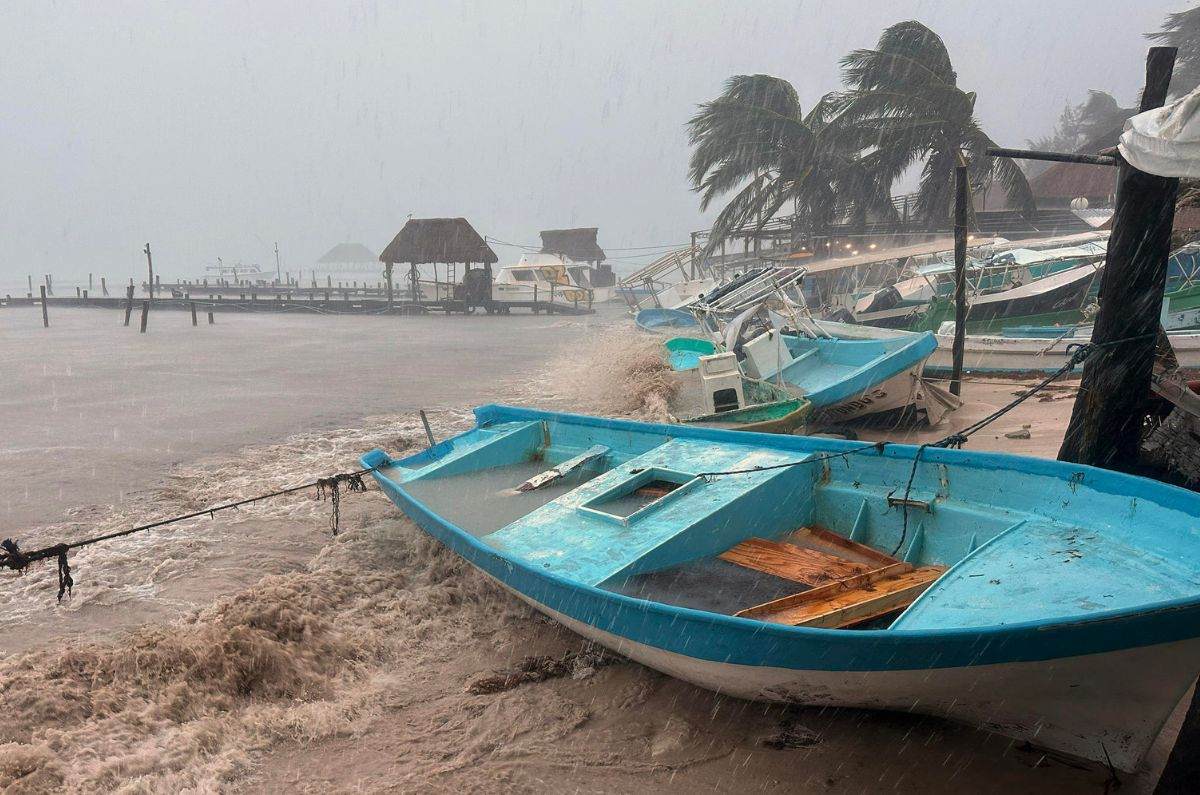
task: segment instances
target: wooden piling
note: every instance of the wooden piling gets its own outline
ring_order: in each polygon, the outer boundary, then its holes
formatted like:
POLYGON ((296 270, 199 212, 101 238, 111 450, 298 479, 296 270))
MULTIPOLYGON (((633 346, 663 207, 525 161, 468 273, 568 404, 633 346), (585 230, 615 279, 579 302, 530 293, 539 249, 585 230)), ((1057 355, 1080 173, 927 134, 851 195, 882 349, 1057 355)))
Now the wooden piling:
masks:
POLYGON ((214 313, 211 309, 207 313, 207 320, 209 325, 214 325, 214 313))
POLYGON ((42 314, 44 328, 49 328, 47 296, 47 289, 44 285, 40 287, 42 314))
POLYGON ((956 322, 952 350, 952 371, 949 389, 951 393, 957 396, 961 394, 963 365, 967 316, 966 299, 966 262, 968 207, 970 197, 967 166, 960 151, 957 156, 959 161, 955 168, 955 213, 954 236, 955 278, 955 314, 956 322))
MULTIPOLYGON (((1105 266, 1100 277, 1099 310, 1095 318, 1091 343, 1096 347, 1084 365, 1081 385, 1058 458, 1067 461, 1123 471, 1136 470, 1154 358, 1167 270, 1178 180, 1148 174, 1123 163, 1120 167, 1114 213, 1105 266)), ((1139 109, 1140 113, 1161 106, 1166 98, 1175 60, 1175 47, 1153 47, 1146 61, 1146 81, 1139 109)))
POLYGON ((144 333, 147 331, 148 319, 150 304, 150 300, 144 300, 142 303, 141 319, 140 324, 140 333, 144 333))
POLYGON ((106 278, 102 276, 100 280, 102 291, 102 296, 108 296, 109 294, 106 284, 106 278))
POLYGON ((196 304, 194 301, 189 303, 192 323, 193 327, 198 325, 196 304))
POLYGON ((146 254, 148 267, 148 282, 147 286, 150 294, 150 298, 153 299, 155 291, 155 279, 153 270, 151 248, 149 243, 145 243, 144 252, 146 254))
POLYGON ((127 287, 126 294, 126 303, 124 319, 124 326, 129 327, 134 300, 134 287, 132 284, 127 287))

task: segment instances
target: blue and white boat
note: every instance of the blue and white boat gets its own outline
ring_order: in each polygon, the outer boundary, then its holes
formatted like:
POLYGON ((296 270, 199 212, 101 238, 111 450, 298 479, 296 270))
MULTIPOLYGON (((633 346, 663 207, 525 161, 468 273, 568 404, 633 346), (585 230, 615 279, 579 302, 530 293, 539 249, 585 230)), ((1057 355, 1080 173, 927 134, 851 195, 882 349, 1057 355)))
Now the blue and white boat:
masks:
POLYGON ((387 495, 423 529, 518 597, 576 632, 640 663, 706 688, 746 699, 923 712, 949 718, 1128 770, 1135 766, 1200 671, 1200 495, 1146 479, 1055 461, 987 453, 639 423, 487 405, 476 410, 477 427, 404 459, 376 449, 361 458, 387 495))
POLYGON ((937 340, 931 332, 909 332, 822 321, 797 321, 799 332, 782 334, 774 317, 762 307, 752 308, 729 322, 724 329, 725 347, 739 355, 743 372, 750 378, 776 383, 810 401, 817 421, 844 422, 875 414, 914 407, 925 412, 930 424, 937 424, 946 412, 958 407, 959 401, 947 392, 922 380, 924 363, 937 348, 937 340))

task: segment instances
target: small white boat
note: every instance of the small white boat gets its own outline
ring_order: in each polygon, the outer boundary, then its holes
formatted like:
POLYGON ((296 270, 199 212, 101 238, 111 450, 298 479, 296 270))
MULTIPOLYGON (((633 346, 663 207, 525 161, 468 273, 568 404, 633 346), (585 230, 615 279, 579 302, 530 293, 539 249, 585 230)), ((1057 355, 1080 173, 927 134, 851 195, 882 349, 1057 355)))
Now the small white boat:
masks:
POLYGON ((586 305, 596 300, 592 289, 575 281, 570 266, 574 264, 560 255, 541 253, 526 253, 516 264, 504 266, 497 271, 492 284, 492 300, 499 303, 536 301, 574 305, 586 305))

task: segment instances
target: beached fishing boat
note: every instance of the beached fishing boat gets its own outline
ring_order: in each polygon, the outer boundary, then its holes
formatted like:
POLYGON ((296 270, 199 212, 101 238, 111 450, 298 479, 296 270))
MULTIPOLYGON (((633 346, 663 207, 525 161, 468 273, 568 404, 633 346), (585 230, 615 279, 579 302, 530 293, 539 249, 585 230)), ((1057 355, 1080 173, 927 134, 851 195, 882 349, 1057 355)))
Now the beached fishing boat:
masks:
POLYGON ((641 330, 654 333, 674 333, 682 329, 697 328, 699 324, 696 318, 687 311, 662 307, 653 307, 638 311, 634 317, 635 324, 641 330))
MULTIPOLYGON (((1081 320, 1084 307, 1096 298, 1103 259, 1096 259, 1029 282, 969 297, 968 331, 982 334, 1008 325, 1063 324, 1077 323, 1081 320)), ((866 325, 909 330, 933 330, 954 317, 954 302, 948 298, 937 297, 918 306, 897 305, 890 308, 855 314, 855 321, 866 325)))
POLYGON ((730 696, 771 701, 922 712, 949 718, 1123 769, 1133 768, 1200 671, 1200 539, 1195 531, 1200 495, 1144 479, 1069 463, 996 454, 638 423, 487 405, 475 411, 478 427, 397 461, 378 449, 361 458, 385 493, 423 529, 518 597, 572 630, 652 668, 730 696))
POLYGON ((675 394, 671 402, 674 415, 683 422, 731 429, 773 433, 792 433, 801 428, 809 417, 812 407, 808 400, 794 395, 785 388, 763 381, 747 378, 742 374, 736 355, 722 352, 709 340, 677 336, 665 342, 666 359, 672 369, 676 385, 675 394))
POLYGON ((802 329, 794 333, 781 333, 774 319, 762 306, 748 310, 724 326, 725 348, 739 356, 743 373, 748 377, 779 384, 812 402, 815 421, 843 422, 881 413, 915 408, 924 412, 930 424, 937 424, 946 412, 959 406, 959 400, 921 378, 925 361, 938 346, 934 334, 890 331, 878 335, 849 324, 803 321, 796 318, 802 329), (855 338, 837 333, 840 328, 856 329, 855 338))

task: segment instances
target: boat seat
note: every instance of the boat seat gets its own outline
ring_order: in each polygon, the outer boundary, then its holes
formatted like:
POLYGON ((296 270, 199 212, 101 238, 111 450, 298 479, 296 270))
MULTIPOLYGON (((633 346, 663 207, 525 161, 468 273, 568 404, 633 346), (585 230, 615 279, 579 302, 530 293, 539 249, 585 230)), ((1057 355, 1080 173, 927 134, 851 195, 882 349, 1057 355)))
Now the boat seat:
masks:
POLYGON ((789 535, 784 542, 752 537, 718 556, 723 560, 812 587, 808 590, 739 611, 735 615, 774 623, 832 628, 852 626, 907 607, 946 570, 940 566, 918 567, 819 527, 804 527, 789 535))
POLYGON ((790 625, 830 628, 844 628, 865 622, 907 607, 946 570, 940 566, 929 566, 913 569, 910 564, 898 563, 880 569, 769 602, 738 612, 737 616, 790 625))
POLYGON ((812 586, 816 586, 868 572, 872 567, 868 564, 857 562, 822 551, 759 538, 754 538, 742 542, 718 556, 723 560, 785 579, 812 586))

